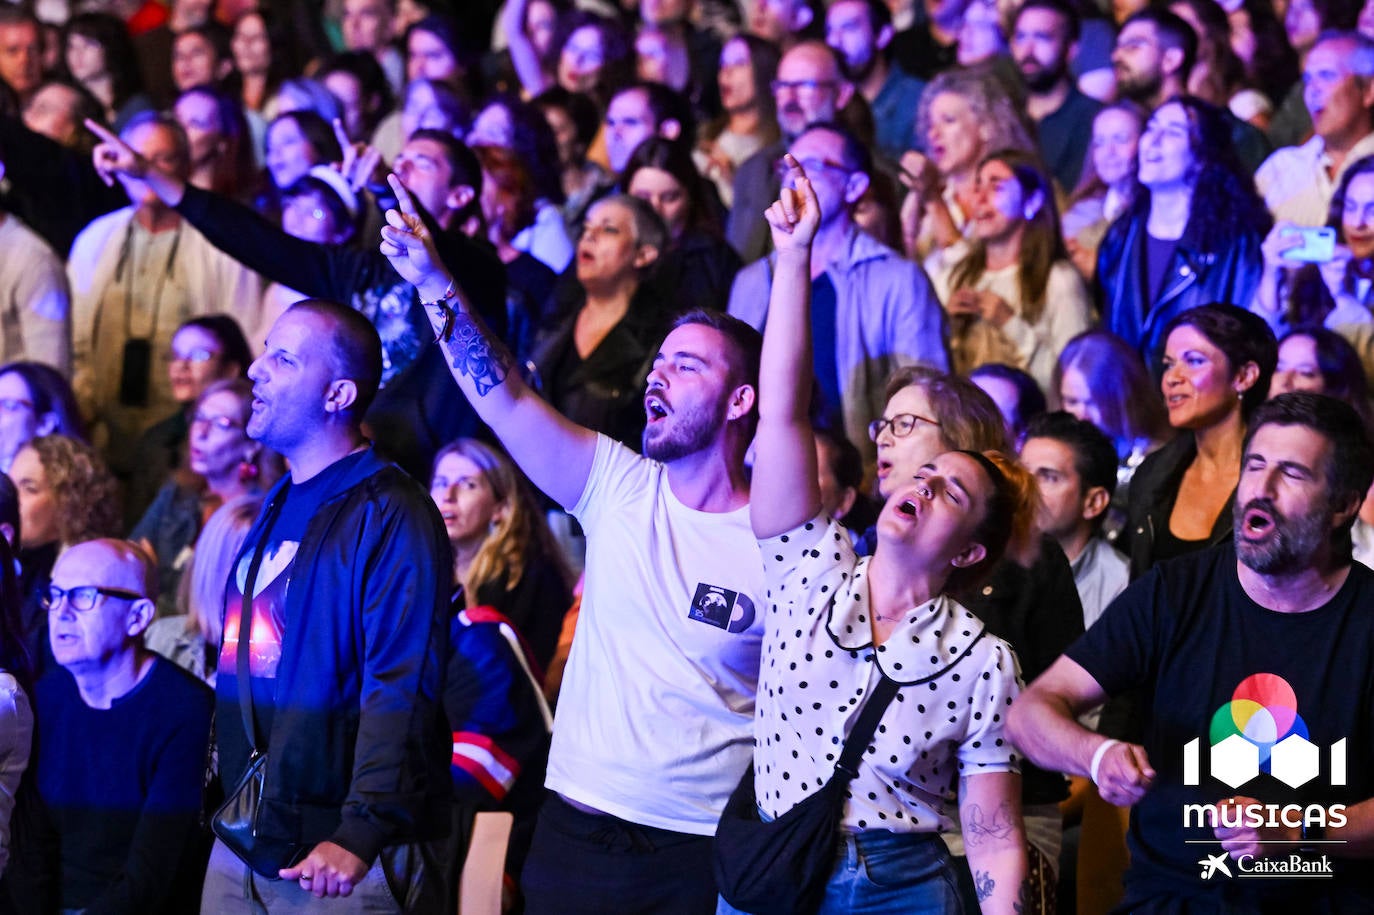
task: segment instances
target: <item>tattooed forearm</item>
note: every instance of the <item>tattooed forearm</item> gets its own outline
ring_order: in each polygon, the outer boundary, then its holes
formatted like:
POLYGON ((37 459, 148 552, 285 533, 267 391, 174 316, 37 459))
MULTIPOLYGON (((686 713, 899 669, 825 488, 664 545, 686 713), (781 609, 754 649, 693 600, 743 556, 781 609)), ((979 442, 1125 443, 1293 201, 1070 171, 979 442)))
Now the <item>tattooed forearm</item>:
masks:
POLYGON ((996 887, 996 883, 994 879, 987 871, 975 871, 973 876, 974 880, 977 900, 980 904, 991 897, 996 887))
POLYGON ((978 847, 989 841, 1004 842, 1014 837, 1015 829, 1015 815, 1010 804, 1003 802, 990 814, 986 814, 980 805, 973 803, 967 804, 968 808, 964 815, 964 842, 971 847, 978 847))
POLYGON ((508 375, 513 360, 510 354, 499 341, 495 339, 479 320, 463 311, 455 315, 451 334, 446 343, 452 362, 452 367, 461 374, 472 378, 478 396, 484 396, 504 382, 508 375))

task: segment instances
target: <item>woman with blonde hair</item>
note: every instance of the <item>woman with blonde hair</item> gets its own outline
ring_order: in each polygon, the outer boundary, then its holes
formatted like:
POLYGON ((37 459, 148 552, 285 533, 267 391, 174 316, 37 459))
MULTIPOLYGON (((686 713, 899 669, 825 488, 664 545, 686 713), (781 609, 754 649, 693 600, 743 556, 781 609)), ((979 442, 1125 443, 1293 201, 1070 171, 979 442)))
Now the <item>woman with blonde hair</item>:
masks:
POLYGON ((978 166, 991 151, 1011 149, 1037 156, 1034 129, 992 69, 985 65, 945 71, 931 81, 922 96, 916 129, 925 140, 926 152, 909 151, 900 159, 901 181, 909 189, 901 211, 904 248, 908 256, 923 258, 933 251, 955 245, 963 236, 972 213, 978 166))
POLYGON ((196 540, 194 552, 176 596, 177 615, 157 619, 145 632, 144 644, 213 687, 216 677, 216 664, 221 646, 225 584, 248 531, 261 508, 263 497, 260 492, 232 498, 213 512, 196 540))
POLYGON ((458 439, 441 450, 435 458, 430 492, 440 511, 454 551, 455 608, 490 606, 504 615, 527 640, 541 668, 552 658, 564 613, 571 604, 571 575, 526 482, 504 452, 474 439, 458 439))

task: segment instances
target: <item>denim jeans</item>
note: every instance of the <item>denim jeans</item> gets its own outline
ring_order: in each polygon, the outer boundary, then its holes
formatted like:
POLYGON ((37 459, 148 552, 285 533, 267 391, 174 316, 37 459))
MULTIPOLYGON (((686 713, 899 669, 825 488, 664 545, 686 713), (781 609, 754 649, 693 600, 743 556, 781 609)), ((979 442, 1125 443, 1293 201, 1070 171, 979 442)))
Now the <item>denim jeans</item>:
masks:
MULTIPOLYGON (((818 915, 959 915, 963 910, 950 855, 943 841, 934 833, 895 833, 878 830, 844 836, 837 850, 835 866, 828 881, 825 897, 818 915)), ((717 906, 717 915, 744 915, 721 898, 717 906)))

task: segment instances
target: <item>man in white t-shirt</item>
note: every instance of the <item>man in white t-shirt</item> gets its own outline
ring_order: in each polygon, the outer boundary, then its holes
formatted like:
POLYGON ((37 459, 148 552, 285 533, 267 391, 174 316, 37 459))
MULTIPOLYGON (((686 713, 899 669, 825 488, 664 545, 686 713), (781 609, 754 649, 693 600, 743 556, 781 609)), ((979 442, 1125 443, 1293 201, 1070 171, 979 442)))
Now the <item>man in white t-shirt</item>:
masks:
POLYGON ((416 285, 460 388, 535 484, 577 517, 587 534, 588 552, 581 614, 560 697, 546 784, 549 790, 523 874, 527 912, 707 913, 715 910, 716 892, 711 869, 711 838, 725 801, 750 762, 761 634, 762 564, 751 530, 743 458, 756 426, 755 396, 761 340, 747 324, 721 314, 696 312, 679 319, 661 346, 648 377, 643 457, 610 439, 568 421, 525 385, 499 341, 475 320, 398 179, 390 178, 403 211, 389 213, 381 247, 399 273, 416 285))

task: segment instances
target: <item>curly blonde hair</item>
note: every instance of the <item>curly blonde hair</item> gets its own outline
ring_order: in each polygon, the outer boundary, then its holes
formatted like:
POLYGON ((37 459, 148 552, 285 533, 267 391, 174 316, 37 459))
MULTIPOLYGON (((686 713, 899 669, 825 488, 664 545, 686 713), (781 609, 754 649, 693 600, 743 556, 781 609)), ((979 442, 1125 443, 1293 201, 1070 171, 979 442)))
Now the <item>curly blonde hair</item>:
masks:
POLYGON ((980 161, 987 153, 997 150, 1016 150, 1037 158, 1039 154, 1034 129, 1002 80, 987 65, 976 65, 971 67, 946 70, 933 79, 921 96, 917 124, 918 136, 925 137, 929 131, 931 105, 936 97, 943 94, 957 95, 967 103, 973 116, 982 127, 980 161))
POLYGON ((69 436, 55 434, 34 438, 26 445, 36 451, 54 498, 60 544, 67 546, 97 538, 118 538, 122 533, 119 485, 105 463, 91 446, 69 436))

